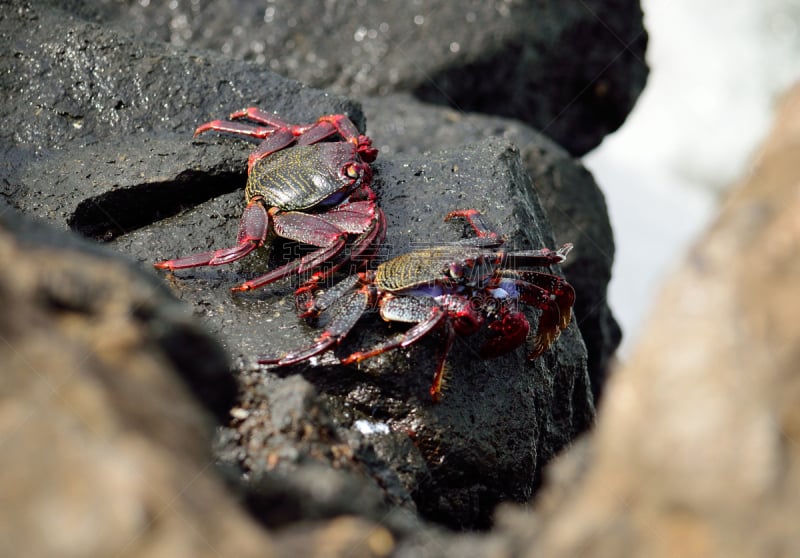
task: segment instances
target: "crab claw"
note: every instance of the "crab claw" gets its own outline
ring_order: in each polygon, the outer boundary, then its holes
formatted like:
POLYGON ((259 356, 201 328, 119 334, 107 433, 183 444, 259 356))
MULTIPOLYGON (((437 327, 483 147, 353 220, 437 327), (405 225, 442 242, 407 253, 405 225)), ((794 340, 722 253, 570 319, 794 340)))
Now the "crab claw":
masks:
POLYGON ((530 326, 528 321, 524 314, 518 311, 514 312, 507 311, 503 313, 502 317, 488 325, 490 332, 489 338, 481 348, 481 355, 484 357, 492 357, 501 355, 510 352, 524 343, 530 331, 530 326))
POLYGON ((372 146, 372 142, 371 138, 365 135, 358 135, 354 142, 356 146, 356 150, 363 161, 367 163, 374 162, 378 154, 378 149, 372 146))
MULTIPOLYGON (((540 316, 538 328, 532 343, 533 349, 528 355, 528 360, 532 360, 543 354, 555 341, 559 337, 562 330, 569 323, 562 318, 560 308, 556 303, 552 303, 549 307, 545 308, 540 316)), ((571 312, 567 320, 571 318, 571 312)))

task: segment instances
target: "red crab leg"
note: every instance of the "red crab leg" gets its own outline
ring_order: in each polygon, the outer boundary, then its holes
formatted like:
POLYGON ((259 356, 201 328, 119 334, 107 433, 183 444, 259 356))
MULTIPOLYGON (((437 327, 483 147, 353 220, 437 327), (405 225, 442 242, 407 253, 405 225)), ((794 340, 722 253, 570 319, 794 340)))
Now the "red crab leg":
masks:
MULTIPOLYGON (((295 296, 298 301, 309 291, 318 288, 323 281, 332 275, 348 262, 356 262, 357 268, 364 268, 375 254, 371 249, 383 242, 386 230, 386 221, 383 211, 369 202, 354 202, 349 204, 345 204, 334 210, 320 215, 320 217, 333 223, 342 228, 349 227, 348 232, 362 232, 359 236, 353 241, 348 250, 339 260, 323 270, 317 271, 295 292, 295 296), (351 226, 357 216, 361 217, 370 216, 370 221, 366 229, 357 230, 351 226), (368 208, 372 215, 365 211, 360 210, 356 212, 350 211, 357 205, 368 208)), ((302 308, 305 304, 297 307, 302 308)))
POLYGON ((406 296, 387 299, 381 307, 381 316, 387 320, 412 323, 417 323, 403 335, 394 338, 366 351, 356 352, 341 360, 342 364, 350 364, 360 362, 394 349, 406 347, 416 342, 439 326, 445 323, 447 338, 444 347, 436 367, 430 393, 434 402, 438 402, 441 397, 441 387, 445 362, 453 342, 455 332, 447 319, 447 312, 430 297, 419 297, 406 296))
POLYGON ((355 352, 340 361, 344 364, 360 362, 394 349, 406 347, 418 341, 442 323, 447 317, 447 313, 432 298, 424 297, 403 296, 398 298, 392 298, 385 300, 380 310, 381 315, 385 320, 410 323, 416 324, 403 334, 368 350, 355 352))
POLYGON ((434 374, 432 384, 430 388, 430 394, 434 403, 438 403, 441 399, 441 391, 443 383, 445 369, 446 359, 453 345, 455 337, 455 332, 451 323, 448 320, 445 324, 445 342, 440 354, 434 374))
POLYGON ((361 290, 350 294, 347 298, 343 299, 335 315, 329 322, 326 330, 316 338, 313 344, 308 347, 291 351, 280 356, 263 356, 258 358, 259 364, 277 364, 281 366, 293 364, 307 360, 326 351, 341 341, 349 333, 368 306, 369 296, 367 290, 361 290))
POLYGON ((345 202, 334 208, 318 215, 322 219, 350 233, 356 234, 364 232, 370 228, 370 224, 376 220, 378 209, 373 202, 365 201, 358 201, 354 202, 345 202))
MULTIPOLYGON (((351 245, 346 258, 334 269, 330 271, 329 275, 344 263, 362 258, 370 249, 383 242, 386 235, 386 217, 383 213, 383 210, 371 202, 359 201, 341 205, 336 209, 320 215, 320 217, 334 224, 350 233, 360 233, 351 245)), ((365 264, 369 259, 364 259, 365 264)))
POLYGON ((449 213, 444 220, 449 221, 457 217, 464 218, 479 238, 485 238, 498 239, 499 235, 495 232, 491 228, 484 219, 481 213, 476 209, 466 209, 462 210, 457 210, 449 213))
POLYGON ((246 136, 261 139, 268 138, 276 132, 277 128, 271 127, 256 126, 251 124, 218 119, 200 125, 194 132, 195 137, 207 131, 216 131, 246 136))
POLYGON ((318 142, 337 132, 347 141, 351 141, 359 136, 358 131, 354 123, 345 114, 333 114, 320 117, 317 121, 311 124, 299 125, 292 125, 275 115, 256 107, 250 107, 231 113, 230 119, 237 119, 246 118, 273 128, 285 128, 291 131, 294 136, 307 136, 310 132, 310 140, 303 140, 305 144, 318 142))
POLYGON ((229 248, 206 252, 176 259, 159 262, 154 264, 155 268, 173 270, 207 265, 211 266, 229 263, 242 258, 257 248, 263 245, 266 240, 269 230, 269 216, 262 203, 260 198, 254 198, 248 204, 240 220, 237 238, 237 246, 229 248))
POLYGON ((350 259, 353 260, 362 257, 371 248, 384 242, 387 225, 384 212, 379 208, 375 206, 374 215, 374 226, 369 229, 355 240, 352 245, 350 259))
POLYGON ((274 128, 292 128, 291 124, 285 121, 276 115, 265 111, 257 107, 248 107, 248 108, 234 112, 229 115, 229 118, 233 120, 245 118, 263 124, 265 124, 274 128))
POLYGON ((298 212, 288 212, 273 214, 273 228, 278 236, 319 247, 319 249, 298 259, 279 267, 264 275, 232 288, 233 291, 243 291, 252 290, 287 277, 295 273, 302 274, 334 258, 344 249, 347 232, 317 216, 298 212))
POLYGON ((561 263, 565 260, 567 255, 573 247, 571 243, 567 243, 555 251, 544 248, 535 250, 513 251, 504 253, 503 258, 505 263, 512 269, 516 269, 524 267, 544 267, 561 263))
POLYGON ((347 292, 353 289, 362 279, 362 274, 351 275, 327 289, 322 293, 317 296, 310 295, 305 303, 300 297, 314 289, 302 287, 295 292, 297 306, 299 317, 306 318, 314 316, 318 316, 323 312, 334 305, 347 292))

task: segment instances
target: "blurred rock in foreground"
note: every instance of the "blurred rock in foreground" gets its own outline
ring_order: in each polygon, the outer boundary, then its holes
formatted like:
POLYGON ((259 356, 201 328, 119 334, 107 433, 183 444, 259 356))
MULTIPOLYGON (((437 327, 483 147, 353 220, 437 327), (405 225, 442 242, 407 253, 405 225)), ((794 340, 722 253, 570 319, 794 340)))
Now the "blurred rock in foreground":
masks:
POLYGON ((230 406, 234 392, 225 356, 215 343, 193 325, 188 314, 154 278, 144 276, 126 260, 79 239, 17 216, 4 204, 0 208, 0 260, 8 265, 0 277, 0 459, 0 489, 4 503, 0 508, 0 538, 5 556, 62 557, 150 556, 155 557, 213 557, 223 547, 239 556, 272 556, 272 542, 238 506, 223 483, 213 475, 214 461, 209 449, 213 425, 176 372, 187 378, 217 372, 216 388, 229 396, 224 406, 230 406), (195 349, 194 356, 177 355, 175 344, 190 343, 195 349))
POLYGON ((724 201, 719 218, 668 283, 632 359, 611 379, 585 461, 572 451, 553 469, 554 481, 544 493, 530 536, 534 547, 529 556, 630 556, 751 557, 800 555, 800 393, 800 193, 800 87, 795 87, 783 104, 773 130, 746 179, 724 201))

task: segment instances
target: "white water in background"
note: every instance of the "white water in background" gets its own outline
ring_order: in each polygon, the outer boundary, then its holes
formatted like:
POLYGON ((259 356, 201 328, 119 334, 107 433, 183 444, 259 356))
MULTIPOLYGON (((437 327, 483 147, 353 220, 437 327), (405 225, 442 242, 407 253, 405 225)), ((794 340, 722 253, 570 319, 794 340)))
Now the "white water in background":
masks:
POLYGON ((800 78, 800 0, 642 0, 649 40, 647 59, 651 72, 647 86, 624 126, 583 159, 605 194, 616 241, 616 255, 608 301, 624 332, 621 356, 626 356, 665 276, 681 262, 687 248, 713 218, 721 192, 746 173, 753 153, 770 128, 778 96, 800 78))

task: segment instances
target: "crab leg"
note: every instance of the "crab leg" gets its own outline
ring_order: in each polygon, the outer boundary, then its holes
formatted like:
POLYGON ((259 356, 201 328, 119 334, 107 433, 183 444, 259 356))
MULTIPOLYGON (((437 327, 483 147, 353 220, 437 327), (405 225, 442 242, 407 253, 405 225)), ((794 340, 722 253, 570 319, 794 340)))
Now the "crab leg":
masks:
POLYGON ((201 253, 181 258, 154 263, 155 268, 173 270, 207 265, 211 266, 229 263, 242 258, 257 248, 263 245, 266 240, 269 229, 269 216, 262 203, 260 198, 254 198, 248 204, 240 220, 239 229, 237 237, 237 246, 229 248, 201 253))
POLYGON ((261 139, 269 138, 279 128, 262 126, 257 126, 242 122, 237 122, 217 119, 200 125, 194 132, 194 137, 208 131, 215 131, 239 135, 261 139))
POLYGON ((448 315, 444 310, 433 298, 427 297, 403 296, 404 297, 390 298, 386 299, 380 309, 381 316, 384 320, 397 322, 414 323, 416 324, 403 334, 381 344, 366 351, 355 352, 341 361, 345 364, 359 362, 397 348, 403 348, 418 341, 442 323, 448 315))
POLYGON ((361 279, 360 275, 350 275, 318 296, 314 297, 309 294, 307 302, 303 300, 307 294, 319 285, 313 284, 311 280, 295 291, 295 298, 298 311, 299 317, 306 318, 319 315, 332 306, 357 284, 361 279))
POLYGON ((505 252, 503 255, 503 261, 512 269, 517 269, 527 267, 545 267, 561 263, 565 260, 568 253, 573 248, 572 244, 568 243, 563 245, 557 250, 553 251, 545 248, 534 250, 515 251, 505 252))
POLYGON ((346 141, 355 142, 359 140, 359 134, 355 125, 349 117, 343 114, 334 114, 322 116, 315 123, 302 125, 293 125, 274 115, 256 107, 250 107, 230 114, 230 120, 215 120, 202 125, 196 129, 195 135, 211 130, 227 132, 265 139, 277 130, 285 130, 297 139, 298 145, 308 145, 319 142, 337 133, 346 141), (257 126, 238 122, 234 122, 239 119, 248 119, 263 125, 257 126))
POLYGON ((484 238, 499 239, 499 235, 495 232, 492 229, 484 219, 482 214, 476 209, 467 209, 463 210, 457 210, 449 213, 444 220, 449 221, 457 217, 464 218, 479 238, 484 238))
POLYGON ((365 266, 374 254, 369 252, 376 244, 380 244, 384 240, 386 229, 386 223, 383 211, 370 202, 361 201, 342 205, 337 209, 321 215, 320 217, 346 230, 350 233, 361 233, 352 243, 347 251, 343 253, 339 261, 331 264, 324 269, 314 272, 309 280, 304 283, 295 293, 296 298, 302 297, 307 291, 319 288, 320 283, 332 275, 348 262, 356 262, 357 268, 365 266), (365 216, 371 220, 365 225, 361 222, 365 216), (358 211, 353 211, 355 207, 359 207, 358 211), (361 221, 355 217, 362 217, 361 221))
POLYGON ((345 240, 348 233, 344 230, 318 216, 296 212, 286 212, 273 215, 273 224, 276 234, 284 238, 319 247, 319 249, 289 263, 279 267, 264 275, 251 280, 231 289, 235 291, 245 291, 255 289, 270 283, 277 281, 295 273, 302 274, 337 256, 345 247, 345 240))
POLYGON ((270 364, 287 365, 300 362, 322 353, 336 345, 346 336, 366 310, 369 300, 368 291, 362 290, 352 293, 347 297, 340 300, 334 316, 330 321, 326 330, 316 338, 313 344, 308 347, 291 351, 280 356, 263 356, 258 358, 259 364, 270 364))
POLYGON ((445 362, 453 343, 455 333, 447 318, 447 313, 434 299, 427 297, 404 296, 386 299, 380 310, 382 318, 386 320, 416 324, 405 333, 366 351, 356 352, 341 360, 342 364, 350 364, 360 362, 394 349, 406 347, 416 342, 439 326, 445 323, 446 333, 446 341, 435 370, 430 392, 432 399, 437 403, 441 396, 441 387, 445 362))
POLYGON ((225 132, 262 139, 267 138, 279 129, 287 129, 290 133, 296 130, 298 133, 292 133, 292 137, 301 133, 309 126, 293 126, 276 116, 255 107, 252 107, 229 114, 229 120, 217 119, 201 125, 195 130, 195 136, 210 130, 225 132), (266 126, 261 126, 235 121, 244 118, 257 122, 266 126))
POLYGON ((374 203, 367 201, 356 201, 343 203, 327 212, 318 215, 320 218, 350 233, 356 234, 365 232, 369 227, 370 223, 375 219, 379 210, 374 203))

